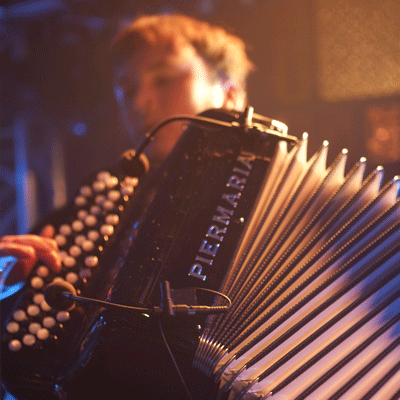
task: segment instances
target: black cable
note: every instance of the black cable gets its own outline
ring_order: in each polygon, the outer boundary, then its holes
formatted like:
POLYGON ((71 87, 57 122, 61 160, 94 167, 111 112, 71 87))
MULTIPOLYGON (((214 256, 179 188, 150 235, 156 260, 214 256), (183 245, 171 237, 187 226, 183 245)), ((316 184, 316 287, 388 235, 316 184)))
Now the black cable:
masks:
POLYGON ((161 335, 164 343, 170 356, 173 363, 186 393, 189 400, 193 400, 193 399, 185 381, 181 373, 176 361, 165 337, 161 321, 161 319, 158 319, 159 326, 161 335))

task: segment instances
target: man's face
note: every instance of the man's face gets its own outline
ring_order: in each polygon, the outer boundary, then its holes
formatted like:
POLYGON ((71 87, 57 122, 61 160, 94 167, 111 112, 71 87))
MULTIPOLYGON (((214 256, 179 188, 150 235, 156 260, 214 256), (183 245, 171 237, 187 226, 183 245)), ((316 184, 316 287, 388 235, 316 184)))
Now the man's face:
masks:
MULTIPOLYGON (((189 45, 175 49, 163 44, 155 47, 146 48, 134 55, 124 64, 115 70, 115 90, 120 106, 123 123, 133 138, 136 149, 144 138, 145 133, 157 124, 170 117, 181 114, 195 115, 209 108, 218 108, 224 106, 225 100, 225 91, 221 83, 212 78, 209 67, 197 53, 193 47, 189 45)), ((163 158, 168 155, 182 134, 182 123, 175 122, 168 125, 157 133, 155 139, 146 151, 147 155, 151 158, 163 158)))

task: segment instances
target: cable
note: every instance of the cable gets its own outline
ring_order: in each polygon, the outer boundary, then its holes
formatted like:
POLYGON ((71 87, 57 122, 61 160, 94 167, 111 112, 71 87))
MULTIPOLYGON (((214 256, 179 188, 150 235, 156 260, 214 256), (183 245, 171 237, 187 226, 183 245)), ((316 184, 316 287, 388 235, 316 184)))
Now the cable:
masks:
POLYGON ((181 373, 176 361, 165 337, 161 321, 161 319, 158 319, 159 326, 161 335, 164 343, 170 356, 173 363, 177 372, 181 382, 184 388, 189 400, 193 400, 193 399, 185 381, 181 373))
POLYGON ((210 292, 218 295, 224 298, 228 301, 229 304, 226 309, 229 309, 231 307, 232 303, 231 299, 227 296, 224 294, 220 292, 209 289, 197 287, 193 287, 191 288, 186 288, 189 289, 200 290, 210 292))

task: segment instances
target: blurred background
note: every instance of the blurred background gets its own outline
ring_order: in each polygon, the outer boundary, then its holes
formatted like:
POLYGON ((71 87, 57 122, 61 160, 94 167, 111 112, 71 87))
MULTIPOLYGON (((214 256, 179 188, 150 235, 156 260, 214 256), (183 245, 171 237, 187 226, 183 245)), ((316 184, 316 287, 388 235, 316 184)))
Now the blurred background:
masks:
POLYGON ((303 132, 309 132, 309 156, 319 149, 324 139, 330 142, 329 163, 345 148, 349 149, 348 170, 364 155, 367 159, 369 173, 379 165, 385 166, 385 183, 400 171, 400 2, 396 0, 194 0, 187 1, 109 0, 3 0, 0 7, 1 99, 0 140, 0 235, 27 232, 39 218, 70 199, 84 178, 104 167, 114 164, 122 152, 131 146, 118 119, 118 113, 112 92, 110 71, 105 59, 107 46, 118 26, 140 14, 179 12, 218 24, 243 38, 249 46, 251 58, 258 68, 248 83, 249 101, 257 113, 282 121, 288 125, 290 134, 300 137, 303 132))

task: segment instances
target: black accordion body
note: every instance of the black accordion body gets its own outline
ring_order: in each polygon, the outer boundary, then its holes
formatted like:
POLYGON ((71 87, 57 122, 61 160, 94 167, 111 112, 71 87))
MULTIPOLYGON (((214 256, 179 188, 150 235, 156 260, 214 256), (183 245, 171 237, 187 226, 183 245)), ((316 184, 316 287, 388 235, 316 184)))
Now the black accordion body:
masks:
POLYGON ((345 174, 346 151, 342 152, 330 167, 326 166, 328 144, 324 142, 319 152, 307 159, 307 135, 298 141, 286 134, 285 126, 277 121, 253 115, 249 110, 245 114, 212 110, 204 116, 224 122, 225 126, 199 122, 192 122, 172 153, 155 174, 139 182, 129 169, 100 174, 83 186, 58 229, 57 238, 63 261, 62 272, 55 277, 42 265, 38 265, 9 314, 2 329, 2 380, 8 390, 19 399, 112 399, 116 398, 175 399, 196 399, 292 399, 400 399, 400 186, 398 177, 381 188, 383 171, 379 168, 366 178, 364 158, 345 174), (49 306, 42 293, 53 280, 71 282, 81 296, 137 308, 143 311, 84 305, 78 302, 68 310, 58 311, 49 306))

